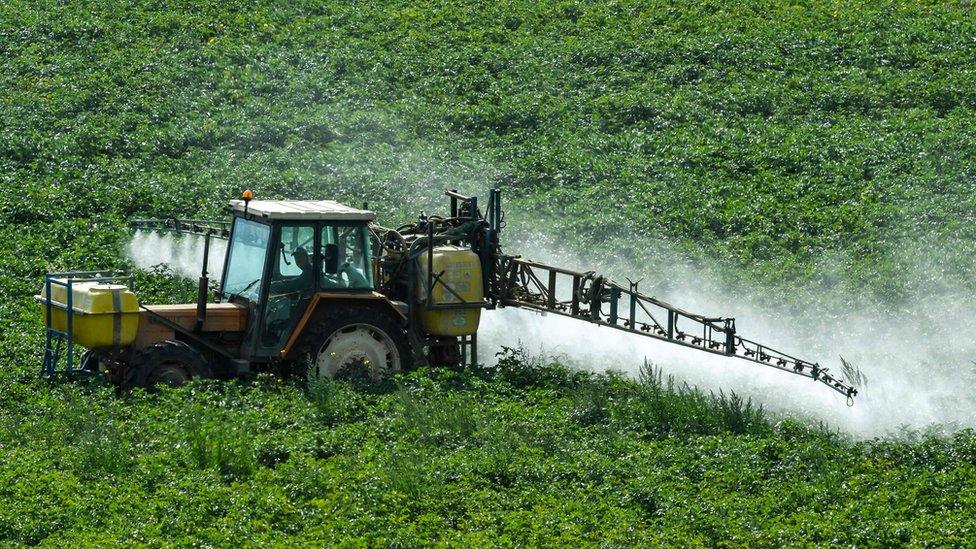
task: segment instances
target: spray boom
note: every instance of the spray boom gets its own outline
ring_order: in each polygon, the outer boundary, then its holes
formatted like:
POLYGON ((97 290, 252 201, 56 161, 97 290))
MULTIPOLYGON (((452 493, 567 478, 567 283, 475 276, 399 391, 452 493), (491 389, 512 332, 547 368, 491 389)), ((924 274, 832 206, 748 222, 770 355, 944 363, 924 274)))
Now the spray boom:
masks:
POLYGON ((858 389, 829 374, 828 369, 737 335, 734 317, 707 317, 686 311, 638 291, 638 283, 630 282, 626 287, 592 272, 579 272, 547 265, 513 256, 501 256, 497 288, 500 306, 510 306, 553 313, 714 354, 742 359, 813 379, 846 396, 851 404, 858 389))

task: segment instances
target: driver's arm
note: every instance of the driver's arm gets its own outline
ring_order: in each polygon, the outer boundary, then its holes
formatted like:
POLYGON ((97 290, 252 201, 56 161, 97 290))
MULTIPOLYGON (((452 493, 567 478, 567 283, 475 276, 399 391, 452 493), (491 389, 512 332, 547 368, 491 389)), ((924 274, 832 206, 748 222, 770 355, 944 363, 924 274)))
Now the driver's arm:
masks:
POLYGON ((321 279, 323 288, 346 288, 347 286, 346 282, 342 279, 341 273, 337 274, 327 273, 323 273, 321 279))

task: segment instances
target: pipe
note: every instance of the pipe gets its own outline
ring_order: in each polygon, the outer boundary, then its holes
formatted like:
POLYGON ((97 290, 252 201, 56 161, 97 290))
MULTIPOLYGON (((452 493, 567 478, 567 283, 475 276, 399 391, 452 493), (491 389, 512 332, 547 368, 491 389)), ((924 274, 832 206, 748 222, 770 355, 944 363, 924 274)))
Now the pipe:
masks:
POLYGON ((196 323, 194 329, 195 332, 200 332, 206 320, 207 308, 207 295, 209 291, 208 266, 210 243, 211 233, 208 231, 205 238, 201 276, 198 281, 197 308, 196 323))

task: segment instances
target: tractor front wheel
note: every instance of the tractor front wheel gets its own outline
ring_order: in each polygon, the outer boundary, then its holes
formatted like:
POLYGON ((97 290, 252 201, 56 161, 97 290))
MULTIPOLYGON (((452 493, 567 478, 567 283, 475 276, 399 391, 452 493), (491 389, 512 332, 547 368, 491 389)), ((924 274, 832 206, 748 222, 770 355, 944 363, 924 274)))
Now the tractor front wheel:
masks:
POLYGON ((161 384, 172 386, 180 386, 194 377, 212 377, 211 370, 205 357, 198 351, 184 342, 167 340, 155 344, 139 351, 128 365, 123 380, 122 388, 127 390, 136 387, 141 387, 151 391, 161 384))
POLYGON ((98 355, 93 351, 87 349, 82 355, 79 361, 79 369, 88 374, 98 374, 100 370, 100 361, 98 355))

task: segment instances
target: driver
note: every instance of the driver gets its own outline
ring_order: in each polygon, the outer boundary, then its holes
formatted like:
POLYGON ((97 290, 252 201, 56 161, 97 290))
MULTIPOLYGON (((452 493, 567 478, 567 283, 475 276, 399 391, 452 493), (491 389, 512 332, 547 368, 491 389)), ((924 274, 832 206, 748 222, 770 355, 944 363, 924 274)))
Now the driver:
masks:
POLYGON ((304 247, 299 247, 292 253, 296 266, 302 270, 300 274, 271 282, 271 293, 280 294, 284 294, 303 291, 312 287, 314 273, 308 252, 304 247))

